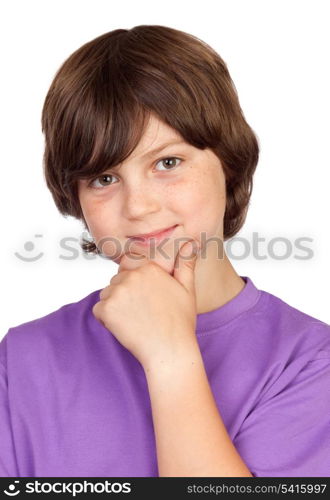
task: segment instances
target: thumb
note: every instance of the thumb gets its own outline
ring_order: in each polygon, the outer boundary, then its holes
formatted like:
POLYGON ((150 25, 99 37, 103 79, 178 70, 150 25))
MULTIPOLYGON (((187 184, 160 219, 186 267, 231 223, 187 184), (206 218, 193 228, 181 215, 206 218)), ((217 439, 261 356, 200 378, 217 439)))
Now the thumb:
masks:
POLYGON ((184 244, 177 255, 174 267, 173 277, 183 285, 186 289, 192 293, 194 292, 194 274, 195 266, 199 249, 199 245, 197 241, 193 240, 184 244))

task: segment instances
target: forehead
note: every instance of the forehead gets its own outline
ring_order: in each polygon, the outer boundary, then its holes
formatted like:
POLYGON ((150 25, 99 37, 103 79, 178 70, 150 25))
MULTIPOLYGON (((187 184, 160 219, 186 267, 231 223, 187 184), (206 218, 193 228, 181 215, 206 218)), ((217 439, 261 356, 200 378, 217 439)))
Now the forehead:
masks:
POLYGON ((145 130, 137 146, 129 157, 129 159, 140 157, 146 158, 150 156, 167 145, 180 143, 183 144, 187 144, 182 137, 176 130, 165 123, 152 114, 151 114, 146 126, 145 130))

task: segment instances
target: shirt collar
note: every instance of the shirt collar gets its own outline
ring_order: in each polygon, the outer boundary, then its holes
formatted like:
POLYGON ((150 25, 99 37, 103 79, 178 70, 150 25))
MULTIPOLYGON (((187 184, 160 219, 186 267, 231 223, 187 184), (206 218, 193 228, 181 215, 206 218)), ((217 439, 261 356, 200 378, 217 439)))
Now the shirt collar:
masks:
POLYGON ((250 278, 245 276, 240 276, 245 282, 244 288, 235 296, 231 300, 214 310, 205 313, 197 314, 196 327, 196 334, 202 334, 207 331, 217 328, 232 320, 255 305, 259 298, 262 290, 258 290, 250 278))

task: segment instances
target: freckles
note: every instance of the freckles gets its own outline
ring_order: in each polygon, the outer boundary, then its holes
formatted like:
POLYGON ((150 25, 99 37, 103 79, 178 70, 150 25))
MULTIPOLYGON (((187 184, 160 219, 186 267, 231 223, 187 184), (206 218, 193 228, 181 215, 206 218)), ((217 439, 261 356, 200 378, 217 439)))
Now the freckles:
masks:
POLYGON ((98 238, 103 236, 104 233, 108 231, 109 217, 106 217, 106 212, 103 206, 99 200, 93 200, 93 202, 88 202, 82 206, 84 217, 88 225, 89 229, 92 234, 94 238, 99 239, 98 238))
POLYGON ((101 217, 102 219, 102 214, 106 212, 110 208, 106 209, 106 206, 104 198, 100 196, 98 197, 96 196, 91 199, 86 198, 85 202, 83 205, 84 213, 89 217, 93 218, 97 218, 101 217))
POLYGON ((182 207, 183 205, 189 208, 197 205, 202 198, 201 197, 200 181, 196 178, 194 179, 186 178, 174 183, 173 183, 169 191, 168 190, 169 198, 173 202, 182 207))

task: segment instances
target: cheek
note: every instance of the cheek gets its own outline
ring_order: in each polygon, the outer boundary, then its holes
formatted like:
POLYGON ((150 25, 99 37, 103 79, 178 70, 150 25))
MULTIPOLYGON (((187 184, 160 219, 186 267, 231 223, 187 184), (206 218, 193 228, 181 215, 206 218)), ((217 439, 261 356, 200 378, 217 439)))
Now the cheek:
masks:
POLYGON ((180 212, 185 218, 185 223, 191 230, 193 227, 204 227, 211 232, 219 224, 219 220, 223 219, 226 203, 225 184, 221 176, 206 172, 200 174, 198 178, 187 180, 179 186, 177 186, 175 200, 173 200, 173 206, 180 207, 180 212))
POLYGON ((101 238, 106 231, 108 233, 111 228, 111 218, 105 214, 110 213, 105 208, 104 203, 100 200, 96 200, 94 199, 92 203, 87 200, 82 200, 81 205, 84 217, 88 225, 90 231, 96 239, 101 238))
POLYGON ((117 238, 118 230, 118 223, 116 227, 117 216, 111 208, 101 199, 96 199, 94 198, 92 202, 85 199, 83 203, 81 204, 84 216, 90 232, 101 253, 118 264, 119 265, 123 250, 122 242, 117 238))

